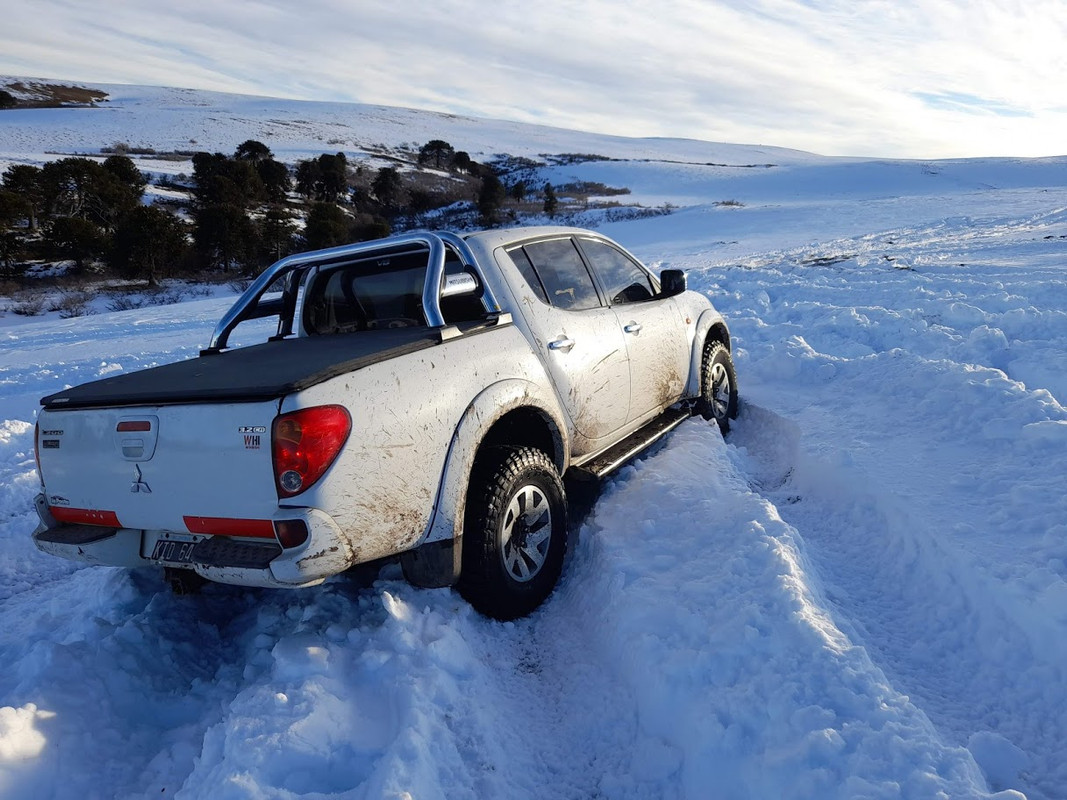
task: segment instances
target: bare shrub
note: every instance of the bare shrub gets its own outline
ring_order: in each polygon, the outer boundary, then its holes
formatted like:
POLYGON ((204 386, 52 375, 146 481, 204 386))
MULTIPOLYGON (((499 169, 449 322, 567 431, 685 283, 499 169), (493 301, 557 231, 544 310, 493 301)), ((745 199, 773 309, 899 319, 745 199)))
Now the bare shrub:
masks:
POLYGON ((591 195, 596 196, 613 196, 631 194, 631 189, 624 187, 610 187, 601 182, 585 181, 577 181, 553 187, 558 195, 579 196, 587 197, 591 195))
POLYGON ((58 311, 61 318, 66 319, 83 316, 92 313, 90 307, 91 296, 88 292, 80 291, 67 291, 49 305, 48 311, 58 311))
POLYGON ((554 163, 562 165, 570 165, 591 162, 618 160, 610 157, 596 154, 584 153, 565 153, 557 155, 543 155, 550 163, 554 163))
POLYGON ((112 312, 131 310, 142 308, 146 305, 146 301, 142 298, 131 295, 120 295, 111 300, 107 305, 107 309, 112 312))
POLYGON ((228 287, 238 294, 243 294, 251 285, 254 279, 251 277, 242 277, 229 281, 228 287))
POLYGON ((180 302, 186 298, 186 291, 181 287, 170 287, 151 293, 146 299, 147 303, 154 306, 175 304, 180 302))
POLYGON ((32 296, 19 299, 10 306, 9 310, 16 315, 29 317, 38 316, 43 313, 45 304, 44 298, 40 296, 32 296))
POLYGON ((192 285, 175 285, 173 286, 163 287, 149 295, 147 299, 148 304, 155 305, 166 305, 179 303, 191 298, 210 296, 210 291, 207 287, 192 285))

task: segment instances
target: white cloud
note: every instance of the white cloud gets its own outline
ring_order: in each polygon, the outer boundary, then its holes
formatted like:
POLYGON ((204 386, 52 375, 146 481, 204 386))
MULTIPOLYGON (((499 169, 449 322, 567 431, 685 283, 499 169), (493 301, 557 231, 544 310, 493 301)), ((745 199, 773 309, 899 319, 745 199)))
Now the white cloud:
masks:
POLYGON ((823 0, 673 0, 500 1, 448 0, 432 4, 398 0, 386 4, 337 0, 209 2, 197 0, 167 6, 131 1, 38 0, 31 6, 0 0, 0 14, 8 23, 0 36, 0 73, 105 82, 144 83, 316 99, 349 100, 505 118, 627 135, 675 136, 789 146, 826 153, 892 156, 1049 155, 1066 151, 1067 111, 1059 96, 1066 71, 1067 9, 1060 0, 914 0, 910 2, 823 0))

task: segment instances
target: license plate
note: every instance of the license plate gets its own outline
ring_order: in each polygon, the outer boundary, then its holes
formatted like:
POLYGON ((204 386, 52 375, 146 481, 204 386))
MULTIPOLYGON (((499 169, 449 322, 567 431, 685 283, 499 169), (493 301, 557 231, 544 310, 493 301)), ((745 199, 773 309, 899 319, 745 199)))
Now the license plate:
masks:
POLYGON ((184 541, 161 539, 155 543, 150 559, 164 561, 169 563, 186 564, 191 563, 193 559, 193 552, 196 545, 196 541, 184 541))

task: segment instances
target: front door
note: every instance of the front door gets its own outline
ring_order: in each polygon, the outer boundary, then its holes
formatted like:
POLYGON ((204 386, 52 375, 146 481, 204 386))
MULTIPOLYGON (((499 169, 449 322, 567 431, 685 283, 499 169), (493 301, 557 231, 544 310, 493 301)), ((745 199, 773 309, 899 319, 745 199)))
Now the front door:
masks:
POLYGON ((685 322, 674 297, 659 297, 656 286, 646 269, 624 252, 599 239, 580 237, 579 241, 582 251, 598 279, 603 293, 615 314, 627 347, 630 372, 629 420, 633 421, 663 409, 679 400, 687 380, 691 357, 685 322))
POLYGON ((522 308, 563 405, 577 432, 586 439, 597 440, 614 433, 629 420, 630 376, 625 336, 612 309, 605 306, 570 236, 532 242, 507 252, 537 297, 532 308, 522 308))

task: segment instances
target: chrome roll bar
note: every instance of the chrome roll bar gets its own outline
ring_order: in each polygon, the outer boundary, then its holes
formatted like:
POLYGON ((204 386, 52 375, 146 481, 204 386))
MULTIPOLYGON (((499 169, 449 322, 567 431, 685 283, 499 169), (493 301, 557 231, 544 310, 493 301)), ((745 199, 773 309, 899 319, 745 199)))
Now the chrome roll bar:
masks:
POLYGON ((472 252, 466 242, 454 233, 441 231, 409 233, 383 239, 296 254, 283 258, 264 270, 240 296, 215 327, 208 348, 201 354, 216 353, 225 349, 230 335, 239 323, 254 317, 253 311, 267 288, 281 277, 298 270, 352 256, 358 256, 407 245, 421 245, 428 249, 427 271, 422 296, 423 310, 427 325, 432 328, 441 328, 446 324, 441 311, 440 301, 444 287, 444 269, 446 245, 455 250, 466 268, 474 271, 481 285, 483 305, 488 313, 499 313, 501 309, 472 252))

